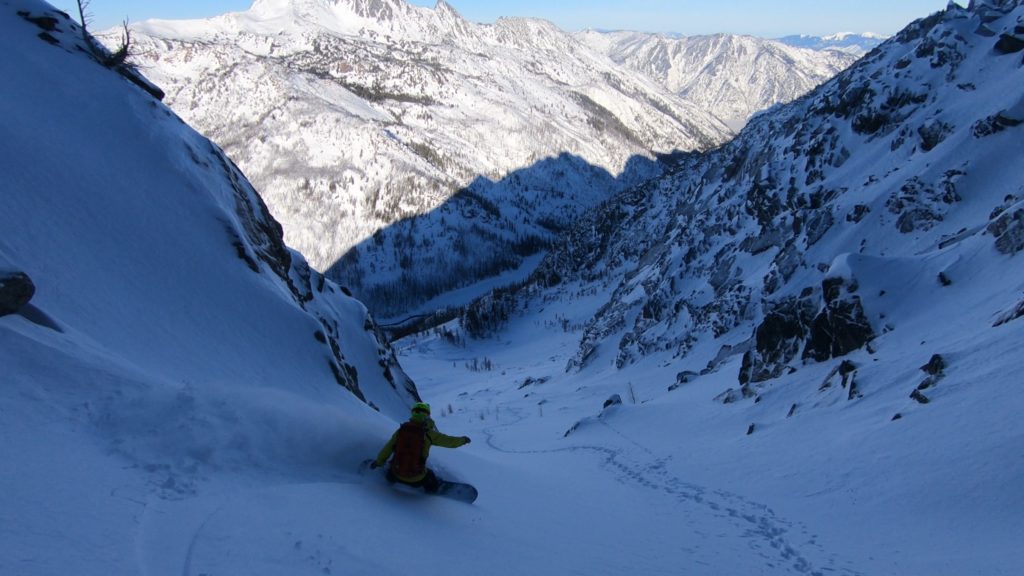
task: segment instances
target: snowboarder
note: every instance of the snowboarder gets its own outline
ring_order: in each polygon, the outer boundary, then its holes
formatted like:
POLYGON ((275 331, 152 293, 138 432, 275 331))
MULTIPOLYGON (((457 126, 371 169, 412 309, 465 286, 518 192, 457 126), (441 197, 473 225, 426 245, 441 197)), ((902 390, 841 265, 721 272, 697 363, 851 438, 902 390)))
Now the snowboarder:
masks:
POLYGON ((399 482, 416 487, 421 487, 428 493, 437 493, 442 484, 433 471, 425 466, 432 445, 448 448, 456 448, 470 443, 471 439, 466 436, 456 437, 445 435, 439 431, 430 416, 430 405, 425 403, 417 403, 413 405, 410 420, 401 425, 380 452, 376 460, 371 463, 371 468, 377 468, 384 465, 390 456, 394 455, 387 473, 388 482, 399 482))

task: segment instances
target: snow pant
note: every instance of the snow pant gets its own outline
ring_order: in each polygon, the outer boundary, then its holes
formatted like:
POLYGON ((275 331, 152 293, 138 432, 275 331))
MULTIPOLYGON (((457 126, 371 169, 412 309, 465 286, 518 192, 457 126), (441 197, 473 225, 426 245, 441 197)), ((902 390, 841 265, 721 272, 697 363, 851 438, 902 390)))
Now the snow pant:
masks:
POLYGON ((416 482, 406 482, 395 476, 390 469, 387 472, 387 481, 393 483, 398 482, 409 486, 422 488, 428 493, 432 494, 438 492, 440 485, 440 481, 432 470, 428 469, 424 478, 416 482))

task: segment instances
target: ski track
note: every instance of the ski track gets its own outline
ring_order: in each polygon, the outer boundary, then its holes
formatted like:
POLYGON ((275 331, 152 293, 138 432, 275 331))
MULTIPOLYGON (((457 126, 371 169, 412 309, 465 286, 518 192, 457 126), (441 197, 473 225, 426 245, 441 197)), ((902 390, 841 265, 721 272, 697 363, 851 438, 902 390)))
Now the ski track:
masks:
MULTIPOLYGON (((791 541, 791 535, 797 530, 793 523, 780 518, 768 506, 750 500, 740 495, 687 482, 670 472, 667 465, 673 456, 660 456, 649 448, 627 436, 607 422, 601 419, 595 421, 636 450, 630 450, 632 455, 643 454, 642 462, 630 457, 625 449, 593 445, 577 445, 560 448, 527 450, 506 448, 498 444, 498 430, 512 427, 526 419, 521 409, 504 405, 503 409, 515 418, 509 422, 481 429, 486 437, 486 445, 498 453, 524 455, 584 452, 599 455, 603 468, 610 471, 619 483, 636 485, 668 496, 680 506, 695 508, 701 507, 735 527, 742 538, 748 542, 750 550, 760 556, 770 568, 787 568, 791 573, 821 576, 828 574, 840 574, 844 576, 864 576, 852 568, 837 568, 838 556, 826 553, 816 542, 817 538, 802 527, 798 530, 805 540, 804 547, 812 547, 828 558, 826 567, 818 568, 791 541)), ((245 498, 247 494, 238 494, 210 511, 192 535, 182 565, 181 576, 193 576, 193 556, 207 526, 229 505, 245 498)), ((693 533, 704 539, 716 537, 714 533, 701 530, 701 526, 693 525, 693 533)), ((358 482, 358 476, 351 478, 347 474, 343 480, 358 482)), ((262 492, 269 488, 261 488, 246 492, 262 492)), ((290 487, 307 483, 286 484, 290 487)))
MULTIPOLYGON (((805 546, 812 546, 828 557, 827 566, 817 569, 786 536, 794 530, 794 524, 779 518, 771 508, 734 493, 712 489, 687 482, 669 472, 666 466, 671 457, 658 457, 652 450, 628 437, 603 420, 597 420, 609 430, 650 457, 648 462, 630 462, 622 450, 601 446, 579 445, 560 448, 533 450, 506 449, 496 443, 496 430, 513 426, 526 419, 519 409, 507 406, 503 408, 515 415, 515 421, 482 429, 486 437, 486 444, 497 452, 508 454, 542 454, 584 452, 596 453, 602 457, 604 467, 611 470, 619 482, 636 484, 671 497, 681 505, 707 508, 715 517, 727 520, 739 529, 742 537, 749 541, 750 548, 772 566, 771 562, 780 560, 797 573, 812 576, 824 576, 828 574, 841 574, 845 576, 864 576, 861 572, 848 568, 837 568, 838 557, 834 554, 828 554, 816 543, 817 537, 800 528, 806 540, 805 546)), ((695 533, 705 538, 711 536, 694 528, 695 533)))
MULTIPOLYGON (((628 456, 625 449, 593 445, 577 445, 560 448, 526 450, 505 448, 498 443, 498 430, 512 427, 526 419, 521 409, 506 406, 502 408, 513 416, 513 421, 481 429, 486 437, 486 445, 498 453, 524 455, 584 452, 599 455, 603 468, 610 471, 619 483, 636 485, 671 497, 680 507, 703 507, 714 516, 731 524, 748 543, 750 550, 760 556, 770 568, 787 567, 791 573, 821 576, 828 574, 840 574, 844 576, 864 576, 852 568, 837 568, 838 556, 826 553, 816 542, 817 538, 802 528, 798 529, 805 539, 804 547, 811 546, 828 558, 826 567, 818 568, 800 551, 800 547, 791 543, 791 535, 796 529, 793 523, 779 518, 771 508, 734 493, 693 484, 672 474, 666 465, 673 457, 660 456, 649 448, 632 439, 601 418, 595 421, 624 442, 637 449, 632 454, 644 454, 642 462, 628 456)), ((193 576, 193 556, 206 528, 228 505, 246 497, 246 494, 239 494, 211 510, 192 535, 182 566, 181 576, 193 576)), ((692 532, 704 539, 715 538, 714 532, 705 532, 695 525, 692 532)), ((351 479, 347 474, 344 480, 358 482, 358 476, 351 479)), ((262 492, 269 488, 261 488, 246 492, 262 492)), ((307 483, 286 484, 290 487, 307 483)))
POLYGON ((196 545, 202 533, 211 520, 227 506, 229 502, 225 502, 217 507, 208 514, 192 536, 187 550, 182 572, 182 576, 191 576, 192 559, 196 545))
POLYGON ((244 491, 228 499, 209 512, 192 535, 184 558, 181 572, 182 576, 192 576, 192 566, 194 553, 197 545, 201 540, 202 534, 211 521, 226 508, 253 494, 264 493, 279 489, 288 489, 300 486, 311 486, 325 483, 330 484, 360 484, 359 477, 349 474, 339 476, 336 480, 327 482, 302 482, 290 483, 268 488, 255 488, 244 491))

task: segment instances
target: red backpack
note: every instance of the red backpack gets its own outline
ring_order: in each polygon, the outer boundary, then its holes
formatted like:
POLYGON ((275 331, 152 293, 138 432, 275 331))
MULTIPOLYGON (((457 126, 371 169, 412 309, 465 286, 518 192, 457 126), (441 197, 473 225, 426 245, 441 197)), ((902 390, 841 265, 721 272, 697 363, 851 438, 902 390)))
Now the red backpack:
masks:
POLYGON ((394 474, 403 478, 414 478, 426 471, 424 452, 426 441, 427 426, 410 421, 402 424, 397 433, 397 437, 394 449, 394 455, 391 465, 391 469, 394 474))

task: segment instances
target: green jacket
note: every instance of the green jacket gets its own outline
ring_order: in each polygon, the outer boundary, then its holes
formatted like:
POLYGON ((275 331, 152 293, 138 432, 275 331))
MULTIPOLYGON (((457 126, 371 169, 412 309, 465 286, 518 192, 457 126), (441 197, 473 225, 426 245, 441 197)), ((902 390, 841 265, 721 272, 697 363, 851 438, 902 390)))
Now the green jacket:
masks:
MULTIPOLYGON (((434 422, 431 418, 427 423, 426 441, 424 442, 423 455, 424 463, 429 456, 431 446, 435 445, 446 448, 457 448, 468 443, 469 439, 465 437, 457 437, 445 435, 438 430, 434 422)), ((398 435, 398 430, 396 430, 387 443, 379 453, 376 462, 376 466, 383 466, 391 456, 393 454, 398 435)), ((414 477, 409 478, 395 475, 400 481, 414 483, 423 479, 426 475, 426 471, 414 477)))

